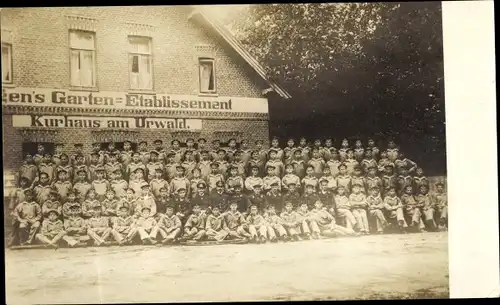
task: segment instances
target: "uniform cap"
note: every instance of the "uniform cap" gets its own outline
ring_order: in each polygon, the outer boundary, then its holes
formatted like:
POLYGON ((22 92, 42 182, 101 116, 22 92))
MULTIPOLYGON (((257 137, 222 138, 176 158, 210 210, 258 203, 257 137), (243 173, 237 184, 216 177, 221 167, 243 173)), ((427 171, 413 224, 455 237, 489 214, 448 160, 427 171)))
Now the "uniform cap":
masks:
POLYGON ((57 172, 59 173, 63 172, 68 173, 68 170, 67 170, 63 168, 60 169, 59 168, 57 172))
POLYGON ((262 184, 261 183, 257 183, 254 185, 253 186, 254 190, 256 188, 261 188, 262 186, 262 184))
POLYGON ((212 162, 210 165, 210 167, 217 167, 218 169, 219 165, 217 162, 212 162))
POLYGON ((148 211, 152 210, 147 206, 145 206, 141 208, 141 212, 145 210, 150 210, 148 211))
POLYGON ((175 156, 175 153, 173 152, 169 152, 168 154, 167 152, 167 157, 175 156))
POLYGON ((217 153, 223 152, 226 153, 226 150, 225 150, 221 148, 217 150, 217 153))
POLYGON ((131 141, 127 140, 125 140, 124 143, 128 143, 131 144, 131 141))
POLYGON ((157 151, 153 150, 150 152, 150 154, 158 156, 159 155, 157 151))
POLYGON ((161 187, 159 190, 161 193, 162 190, 167 191, 169 190, 165 187, 161 187))
POLYGON ((175 139, 171 141, 172 146, 174 143, 176 143, 180 144, 179 140, 175 139))
POLYGON ((242 154, 243 153, 239 150, 238 150, 233 154, 236 156, 238 156, 242 154))
POLYGON ((342 167, 348 168, 347 167, 344 163, 342 163, 338 165, 338 169, 340 169, 342 167))
POLYGON ((259 169, 259 166, 258 166, 254 164, 250 166, 250 169, 259 169))
POLYGON ((270 154, 274 152, 275 153, 279 152, 275 149, 270 149, 269 151, 269 155, 270 154))
POLYGON ((363 187, 361 186, 363 185, 358 182, 354 182, 352 185, 353 187, 358 186, 359 187, 363 187))
POLYGON ((199 142, 204 141, 202 142, 206 142, 206 139, 204 138, 199 138, 198 141, 199 142))
POLYGON ((276 181, 273 182, 269 185, 273 186, 277 186, 280 184, 276 181))
POLYGON ((147 144, 147 142, 145 141, 141 141, 140 140, 139 145, 143 144, 147 144))
POLYGON ((206 150, 202 150, 201 149, 200 154, 208 154, 208 151, 206 150))
POLYGON ((296 152, 301 153, 302 153, 302 149, 298 148, 297 147, 294 151, 294 153, 298 153, 296 152))
POLYGON ((80 168, 76 170, 76 172, 77 174, 81 172, 87 173, 86 172, 86 170, 82 168, 80 168))
POLYGON ((116 169, 112 172, 115 173, 121 173, 121 170, 120 169, 116 169))
POLYGON ((134 171, 135 174, 137 172, 140 171, 144 172, 144 169, 139 167, 140 168, 136 168, 134 171))
POLYGON ((257 140, 256 139, 255 144, 257 144, 261 143, 262 145, 263 141, 264 140, 257 140))
POLYGON ((277 168, 273 165, 269 165, 268 164, 267 169, 275 169, 277 168))
POLYGON ((294 186, 298 185, 294 182, 290 182, 286 185, 289 186, 294 185, 294 186))
POLYGON ((157 168, 156 167, 155 172, 161 172, 162 174, 163 170, 162 168, 157 168))
POLYGON ((200 182, 197 184, 197 188, 200 189, 205 189, 207 186, 204 182, 200 182))
POLYGON ((98 172, 104 172, 105 171, 104 167, 100 166, 96 168, 95 171, 98 172))
POLYGON ((123 210, 124 209, 128 211, 129 209, 130 208, 126 205, 122 203, 118 208, 118 210, 123 210))
POLYGON ((183 166, 179 165, 177 165, 176 168, 178 170, 185 171, 185 168, 183 166))
POLYGON ((144 181, 140 184, 141 189, 146 187, 150 187, 149 186, 148 182, 144 181))
POLYGON ((181 187, 176 190, 177 193, 181 191, 187 191, 187 189, 183 187, 181 187))
POLYGON ((50 215, 51 213, 55 213, 58 217, 60 215, 58 210, 54 209, 52 209, 48 211, 48 215, 50 215))
POLYGON ((172 204, 167 204, 166 207, 166 209, 169 209, 170 208, 175 210, 175 206, 172 204))
POLYGON ((215 139, 211 142, 214 143, 220 143, 220 140, 216 139, 215 139))
POLYGON ((236 139, 235 138, 231 138, 227 141, 229 142, 233 141, 236 142, 236 139))
POLYGON ((216 182, 216 186, 219 187, 224 187, 224 182, 223 182, 219 180, 219 181, 216 182))
POLYGON ((156 140, 152 143, 157 144, 162 144, 163 143, 162 140, 156 139, 158 140, 156 140))
POLYGON ((185 140, 187 141, 185 142, 191 142, 189 141, 194 142, 194 139, 193 138, 189 138, 185 140))
POLYGON ((314 188, 315 186, 315 185, 310 183, 306 183, 306 188, 311 187, 309 188, 314 188))
POLYGON ((33 190, 29 188, 25 190, 24 189, 24 194, 28 195, 29 194, 33 194, 33 190))
POLYGON ((386 168, 392 168, 395 166, 392 164, 387 164, 383 167, 386 168))

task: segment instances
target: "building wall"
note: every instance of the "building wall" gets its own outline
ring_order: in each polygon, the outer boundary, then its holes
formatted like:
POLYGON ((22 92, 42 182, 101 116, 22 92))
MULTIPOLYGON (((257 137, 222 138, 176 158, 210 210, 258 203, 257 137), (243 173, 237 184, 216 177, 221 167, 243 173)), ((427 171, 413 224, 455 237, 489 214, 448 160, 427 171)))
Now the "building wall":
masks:
MULTIPOLYGON (((3 9, 1 15, 1 28, 10 32, 13 51, 13 84, 4 86, 13 87, 64 89, 72 90, 70 83, 69 28, 66 16, 77 15, 95 19, 97 91, 129 92, 128 55, 128 36, 131 32, 127 23, 146 24, 152 26, 151 34, 153 51, 153 94, 199 95, 198 53, 196 46, 209 45, 215 48, 216 78, 218 96, 235 97, 264 98, 261 92, 266 87, 262 80, 218 38, 188 19, 189 8, 180 6, 150 6, 146 7, 13 8, 3 9)), ((87 149, 92 141, 112 137, 116 142, 127 139, 152 141, 158 138, 168 142, 175 137, 182 140, 189 136, 202 136, 210 140, 216 138, 226 140, 230 137, 244 138, 253 141, 259 139, 268 142, 269 131, 267 114, 226 114, 195 112, 179 112, 166 114, 165 118, 175 116, 202 118, 203 130, 194 134, 144 130, 116 131, 80 129, 22 129, 12 127, 12 114, 39 114, 76 115, 71 110, 59 108, 44 109, 21 107, 6 110, 3 106, 4 166, 8 169, 16 169, 21 163, 23 141, 67 143, 67 151, 71 152, 73 143, 84 143, 87 149)), ((84 110, 77 113, 92 116, 106 116, 110 113, 84 110)), ((135 113, 136 116, 162 116, 161 112, 135 113)), ((113 115, 123 115, 114 110, 113 115)))

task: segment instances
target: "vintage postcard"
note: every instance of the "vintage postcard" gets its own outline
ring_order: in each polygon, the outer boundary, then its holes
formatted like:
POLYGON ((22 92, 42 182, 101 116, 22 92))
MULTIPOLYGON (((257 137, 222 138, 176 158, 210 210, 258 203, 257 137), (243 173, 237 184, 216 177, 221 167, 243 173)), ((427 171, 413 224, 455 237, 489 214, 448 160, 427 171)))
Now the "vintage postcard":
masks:
MULTIPOLYGON (((465 237, 451 225, 464 226, 467 221, 453 217, 465 204, 459 203, 457 176, 449 176, 454 149, 448 140, 451 104, 447 79, 458 71, 449 72, 445 11, 447 5, 439 2, 374 3, 337 3, 84 7, 45 7, 5 8, 1 10, 2 102, 6 303, 11 304, 39 304, 302 300, 413 299, 452 298, 452 253, 462 253, 450 239, 465 237)), ((480 206, 468 209, 470 225, 480 221, 480 206)), ((498 278, 488 296, 498 297, 498 278)), ((478 246, 477 253, 497 253, 478 246)), ((466 164, 482 158, 478 155, 471 155, 466 164)), ((472 135, 470 148, 478 144, 472 135)), ((462 189, 476 182, 463 182, 462 189)))

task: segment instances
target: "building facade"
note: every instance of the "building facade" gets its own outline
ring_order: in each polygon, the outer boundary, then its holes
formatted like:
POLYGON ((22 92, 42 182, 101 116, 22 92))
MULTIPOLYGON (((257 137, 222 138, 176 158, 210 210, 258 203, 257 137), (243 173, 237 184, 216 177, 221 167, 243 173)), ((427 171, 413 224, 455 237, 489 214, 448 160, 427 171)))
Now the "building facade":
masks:
POLYGON ((2 50, 2 102, 3 152, 4 168, 13 170, 21 166, 23 154, 35 152, 37 143, 45 143, 49 153, 56 143, 64 143, 66 152, 71 154, 74 143, 83 143, 85 152, 89 151, 91 142, 116 142, 119 146, 125 139, 136 143, 141 140, 151 142, 159 138, 168 146, 171 140, 204 137, 209 141, 219 138, 223 143, 230 138, 269 141, 268 104, 270 99, 286 99, 290 96, 279 86, 266 79, 264 70, 228 32, 204 13, 191 6, 147 6, 139 7, 10 8, 1 10, 2 50))

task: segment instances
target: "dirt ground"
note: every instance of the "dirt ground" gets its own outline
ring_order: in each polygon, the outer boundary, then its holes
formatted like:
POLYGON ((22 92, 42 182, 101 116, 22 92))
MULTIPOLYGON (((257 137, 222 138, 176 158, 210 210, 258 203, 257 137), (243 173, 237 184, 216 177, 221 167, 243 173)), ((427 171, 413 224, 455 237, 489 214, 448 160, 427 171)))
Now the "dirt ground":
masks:
POLYGON ((294 243, 166 247, 143 247, 139 246, 98 248, 21 250, 6 250, 6 288, 7 304, 52 303, 166 302, 195 301, 280 300, 368 299, 407 298, 449 298, 447 232, 398 235, 388 235, 304 241, 294 243))

